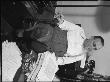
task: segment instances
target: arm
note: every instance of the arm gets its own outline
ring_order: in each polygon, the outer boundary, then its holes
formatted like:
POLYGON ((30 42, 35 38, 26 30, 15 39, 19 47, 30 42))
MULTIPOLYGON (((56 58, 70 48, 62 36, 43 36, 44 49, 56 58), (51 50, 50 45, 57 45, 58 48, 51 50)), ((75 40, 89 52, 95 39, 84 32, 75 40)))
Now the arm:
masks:
POLYGON ((86 53, 84 57, 81 61, 81 63, 80 67, 83 68, 85 67, 86 55, 86 53))
POLYGON ((62 29, 62 30, 66 30, 71 31, 76 29, 77 28, 82 28, 77 25, 68 21, 64 20, 64 16, 60 13, 58 13, 58 15, 57 13, 55 17, 58 21, 58 23, 56 23, 60 26, 58 27, 62 29))
POLYGON ((72 63, 83 59, 84 58, 84 54, 80 54, 80 55, 68 57, 58 57, 57 61, 58 65, 62 65, 72 63))
POLYGON ((75 24, 70 22, 63 19, 63 23, 62 23, 58 26, 63 30, 73 31, 78 28, 82 28, 80 27, 79 26, 75 24))
POLYGON ((90 52, 86 52, 85 55, 84 59, 81 60, 81 66, 79 67, 84 68, 88 67, 87 66, 87 62, 91 59, 89 59, 91 54, 93 53, 90 52))

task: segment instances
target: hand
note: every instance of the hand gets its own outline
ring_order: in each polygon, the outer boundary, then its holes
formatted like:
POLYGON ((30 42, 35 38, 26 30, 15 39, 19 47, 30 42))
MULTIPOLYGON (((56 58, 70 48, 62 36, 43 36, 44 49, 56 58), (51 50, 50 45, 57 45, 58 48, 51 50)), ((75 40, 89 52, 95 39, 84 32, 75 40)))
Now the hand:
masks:
POLYGON ((23 37, 24 29, 19 29, 17 32, 17 37, 23 37))
POLYGON ((77 78, 80 79, 84 79, 84 76, 80 75, 77 75, 77 78))
POLYGON ((32 27, 32 24, 30 22, 29 27, 28 29, 25 29, 25 31, 30 31, 36 28, 37 27, 37 23, 36 21, 32 27))
POLYGON ((59 12, 55 15, 54 19, 55 17, 58 21, 57 25, 58 24, 59 25, 63 23, 64 21, 64 16, 59 12))

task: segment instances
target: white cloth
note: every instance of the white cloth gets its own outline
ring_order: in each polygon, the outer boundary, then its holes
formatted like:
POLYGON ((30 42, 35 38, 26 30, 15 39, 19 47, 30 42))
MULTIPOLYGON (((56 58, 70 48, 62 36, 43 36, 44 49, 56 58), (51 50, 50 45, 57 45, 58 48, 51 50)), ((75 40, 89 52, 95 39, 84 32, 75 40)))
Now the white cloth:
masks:
POLYGON ((81 53, 83 53, 83 43, 86 38, 84 31, 82 27, 79 27, 79 26, 65 20, 64 21, 64 22, 58 26, 63 30, 67 30, 67 37, 68 43, 67 54, 64 55, 67 56, 72 56, 70 57, 59 57, 57 62, 58 62, 59 65, 62 65, 71 63, 81 60, 85 59, 84 53, 82 56, 81 53), (81 56, 76 56, 79 55, 81 56))
POLYGON ((9 82, 13 81, 13 79, 15 75, 16 72, 21 65, 22 61, 21 63, 22 58, 21 55, 22 54, 20 50, 16 44, 15 42, 8 42, 6 39, 6 41, 2 43, 2 81, 7 81, 5 82, 11 81, 9 82))

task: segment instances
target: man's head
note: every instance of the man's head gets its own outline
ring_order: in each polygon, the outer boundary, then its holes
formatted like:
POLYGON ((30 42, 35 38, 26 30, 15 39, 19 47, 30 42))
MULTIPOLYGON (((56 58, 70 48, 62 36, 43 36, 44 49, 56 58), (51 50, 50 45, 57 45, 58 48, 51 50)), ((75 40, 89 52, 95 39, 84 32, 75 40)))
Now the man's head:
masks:
POLYGON ((85 46, 86 48, 87 49, 91 51, 92 50, 97 50, 101 49, 104 45, 104 39, 100 36, 91 36, 87 41, 86 40, 84 44, 87 46, 85 46))
POLYGON ((93 36, 93 48, 96 50, 101 49, 104 45, 104 39, 100 36, 93 36))

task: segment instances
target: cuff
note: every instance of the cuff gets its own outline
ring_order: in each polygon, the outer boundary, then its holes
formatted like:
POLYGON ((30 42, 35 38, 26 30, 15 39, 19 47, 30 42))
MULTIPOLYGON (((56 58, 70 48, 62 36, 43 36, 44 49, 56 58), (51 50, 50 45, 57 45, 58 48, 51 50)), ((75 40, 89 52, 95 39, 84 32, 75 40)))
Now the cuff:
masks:
POLYGON ((58 57, 57 64, 59 65, 63 65, 63 58, 62 57, 58 57))

